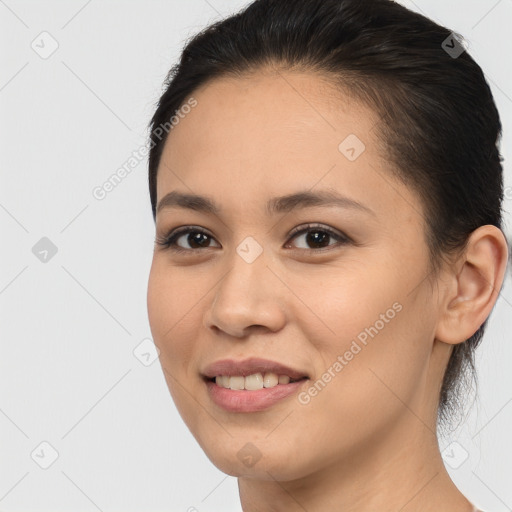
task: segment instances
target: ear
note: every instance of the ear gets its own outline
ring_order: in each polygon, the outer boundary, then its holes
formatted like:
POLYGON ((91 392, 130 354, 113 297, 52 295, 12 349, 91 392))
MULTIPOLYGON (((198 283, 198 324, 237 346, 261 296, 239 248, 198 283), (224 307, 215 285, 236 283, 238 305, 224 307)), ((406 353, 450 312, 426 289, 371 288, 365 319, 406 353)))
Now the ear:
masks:
POLYGON ((466 249, 463 254, 451 268, 449 278, 446 282, 443 296, 443 300, 440 304, 441 310, 436 332, 436 339, 449 344, 455 344, 465 341, 474 334, 490 314, 500 292, 503 282, 508 260, 508 247, 506 239, 502 231, 494 225, 484 225, 476 229, 470 236, 466 249))

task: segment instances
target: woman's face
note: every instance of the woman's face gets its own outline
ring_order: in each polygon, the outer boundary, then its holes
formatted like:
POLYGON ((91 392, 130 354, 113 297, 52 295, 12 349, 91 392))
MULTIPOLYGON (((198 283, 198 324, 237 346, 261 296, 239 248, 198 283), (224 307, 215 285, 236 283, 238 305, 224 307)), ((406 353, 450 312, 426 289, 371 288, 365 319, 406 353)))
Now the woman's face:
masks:
POLYGON ((378 115, 338 92, 315 75, 286 73, 239 79, 218 79, 192 94, 198 104, 170 131, 157 175, 158 204, 170 193, 199 195, 217 205, 217 213, 207 210, 202 201, 164 200, 156 218, 156 236, 163 239, 178 228, 191 227, 191 233, 181 233, 169 247, 156 245, 149 279, 147 312, 169 390, 184 421, 212 462, 221 470, 231 475, 283 480, 297 479, 335 464, 348 464, 374 452, 385 441, 390 448, 403 449, 404 440, 434 424, 440 380, 449 354, 448 345, 434 341, 438 313, 436 295, 428 278, 428 252, 424 237, 424 222, 418 196, 391 175, 390 166, 382 157, 376 127, 378 115), (221 381, 230 388, 261 386, 258 375, 243 380, 244 375, 262 373, 263 390, 227 389, 207 381, 205 374, 235 376, 221 381), (276 364, 292 368, 303 381, 274 386, 277 375, 291 373, 276 364), (271 361, 265 366, 239 364, 255 358, 271 361), (208 367, 223 360, 231 360, 231 366, 208 367), (341 196, 338 202, 326 200, 327 194, 341 196))

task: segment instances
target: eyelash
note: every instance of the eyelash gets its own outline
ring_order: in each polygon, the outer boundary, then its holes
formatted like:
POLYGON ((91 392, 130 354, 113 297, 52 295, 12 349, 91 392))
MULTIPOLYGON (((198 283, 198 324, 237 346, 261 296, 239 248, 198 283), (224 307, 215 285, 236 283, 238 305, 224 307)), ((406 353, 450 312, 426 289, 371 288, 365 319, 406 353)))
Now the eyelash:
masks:
MULTIPOLYGON (((201 233, 208 237, 213 238, 208 232, 200 228, 189 226, 190 227, 180 228, 162 237, 157 236, 154 242, 165 250, 170 250, 176 253, 190 253, 208 249, 209 247, 201 249, 185 249, 179 246, 174 242, 184 234, 195 233, 201 233)), ((291 239, 308 232, 323 232, 328 234, 329 236, 338 240, 338 244, 334 244, 332 247, 345 245, 353 241, 344 234, 336 232, 331 229, 321 225, 315 224, 309 224, 305 226, 301 226, 293 230, 289 235, 291 239)), ((294 249, 295 250, 311 252, 323 252, 331 250, 330 246, 317 249, 308 248, 306 249, 302 248, 294 249)))

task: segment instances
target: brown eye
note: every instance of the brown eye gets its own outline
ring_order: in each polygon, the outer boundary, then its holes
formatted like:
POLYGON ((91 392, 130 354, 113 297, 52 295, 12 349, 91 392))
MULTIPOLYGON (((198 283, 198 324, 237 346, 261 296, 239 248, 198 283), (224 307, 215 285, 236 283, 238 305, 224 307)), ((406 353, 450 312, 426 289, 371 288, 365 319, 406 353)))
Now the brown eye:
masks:
POLYGON ((299 249, 309 250, 310 251, 321 250, 334 245, 342 245, 350 242, 350 239, 344 235, 336 232, 322 225, 309 225, 304 228, 298 228, 298 230, 292 233, 292 238, 298 238, 305 234, 304 241, 305 246, 299 247, 299 249), (330 239, 335 239, 338 243, 332 244, 328 243, 330 239))
POLYGON ((199 228, 187 227, 185 228, 179 229, 172 232, 163 238, 157 237, 156 243, 164 248, 179 252, 184 252, 193 251, 196 249, 205 249, 210 247, 210 241, 214 239, 206 232, 199 228), (184 247, 177 242, 182 238, 184 244, 189 246, 188 247, 184 247))

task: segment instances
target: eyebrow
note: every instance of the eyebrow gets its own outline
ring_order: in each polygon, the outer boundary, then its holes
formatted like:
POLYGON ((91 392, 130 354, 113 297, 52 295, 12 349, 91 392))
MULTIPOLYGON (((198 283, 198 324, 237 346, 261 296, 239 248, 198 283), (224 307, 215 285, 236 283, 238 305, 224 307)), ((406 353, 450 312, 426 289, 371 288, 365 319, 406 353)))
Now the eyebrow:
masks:
MULTIPOLYGON (((282 213, 286 213, 297 209, 318 206, 334 206, 351 209, 359 210, 374 215, 376 213, 368 207, 352 199, 332 191, 324 190, 315 192, 309 191, 301 191, 287 195, 276 197, 269 200, 266 205, 266 211, 268 215, 282 213)), ((182 208, 205 213, 217 215, 221 213, 221 208, 212 198, 195 194, 172 191, 164 196, 157 205, 156 211, 157 213, 163 209, 170 208, 182 208)))

